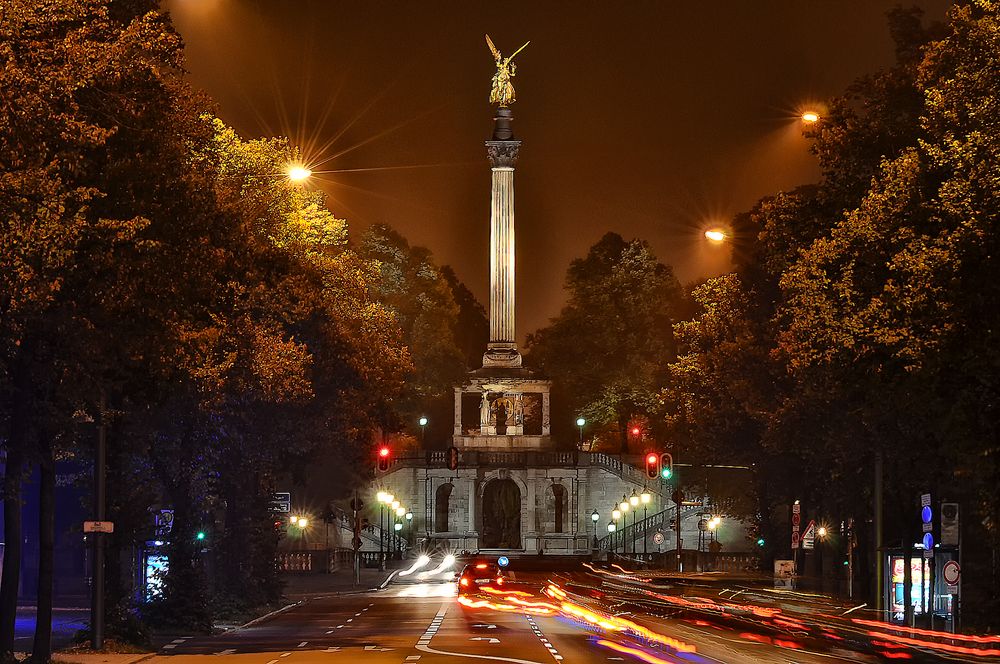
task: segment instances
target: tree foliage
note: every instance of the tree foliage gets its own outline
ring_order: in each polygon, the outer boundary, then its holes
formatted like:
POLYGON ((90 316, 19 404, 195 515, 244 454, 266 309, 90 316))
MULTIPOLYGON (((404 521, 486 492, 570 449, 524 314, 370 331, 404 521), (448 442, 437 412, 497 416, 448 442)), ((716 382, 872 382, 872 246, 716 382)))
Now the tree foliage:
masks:
POLYGON ((570 292, 567 304, 551 324, 528 336, 529 360, 555 381, 556 402, 564 410, 555 412, 555 430, 583 415, 592 422, 617 426, 621 449, 627 449, 627 429, 630 418, 647 415, 654 405, 656 391, 661 384, 664 364, 673 359, 675 351, 672 326, 681 298, 681 288, 670 267, 658 262, 648 244, 640 239, 627 241, 615 233, 608 233, 590 249, 585 258, 573 260, 567 273, 565 288, 570 292))

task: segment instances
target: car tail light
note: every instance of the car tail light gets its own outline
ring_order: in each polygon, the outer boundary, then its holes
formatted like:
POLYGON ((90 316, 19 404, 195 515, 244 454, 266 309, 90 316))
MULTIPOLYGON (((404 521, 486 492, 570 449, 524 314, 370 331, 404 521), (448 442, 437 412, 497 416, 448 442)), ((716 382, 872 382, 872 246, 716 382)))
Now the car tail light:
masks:
POLYGON ((459 582, 461 586, 465 587, 469 586, 469 579, 466 577, 461 577, 460 581, 459 582))

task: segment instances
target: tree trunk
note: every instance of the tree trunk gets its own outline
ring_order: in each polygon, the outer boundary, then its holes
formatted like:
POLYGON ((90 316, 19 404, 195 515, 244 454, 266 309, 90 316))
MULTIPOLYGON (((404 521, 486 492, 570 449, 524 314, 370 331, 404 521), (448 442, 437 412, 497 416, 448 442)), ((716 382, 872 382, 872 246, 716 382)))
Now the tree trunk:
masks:
POLYGON ((51 444, 45 444, 42 450, 39 465, 40 472, 39 495, 39 557, 37 603, 37 618, 31 660, 37 664, 44 664, 51 660, 51 641, 53 594, 53 582, 55 527, 55 464, 51 444))
MULTIPOLYGON (((3 486, 4 534, 5 546, 2 573, 0 581, 0 661, 14 661, 14 635, 20 573, 23 536, 22 531, 21 511, 22 505, 21 494, 24 459, 22 451, 19 447, 20 440, 14 440, 13 435, 8 448, 3 486)), ((21 419, 15 414, 13 419, 21 419)))

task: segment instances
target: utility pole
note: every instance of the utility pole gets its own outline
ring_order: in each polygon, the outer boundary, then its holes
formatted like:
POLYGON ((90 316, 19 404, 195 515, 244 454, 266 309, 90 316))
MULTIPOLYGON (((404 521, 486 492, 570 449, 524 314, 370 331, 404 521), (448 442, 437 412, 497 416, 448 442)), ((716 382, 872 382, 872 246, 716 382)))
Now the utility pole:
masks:
MULTIPOLYGON (((103 650, 105 614, 104 605, 104 568, 105 538, 103 532, 93 532, 94 544, 91 615, 92 637, 91 641, 92 649, 96 651, 103 650)), ((105 394, 102 389, 99 401, 99 422, 94 471, 95 487, 94 502, 95 521, 103 522, 106 518, 106 442, 107 421, 106 412, 107 407, 105 394)))
MULTIPOLYGON (((883 456, 880 449, 876 454, 874 468, 875 477, 874 492, 874 516, 875 544, 874 558, 876 574, 876 592, 875 603, 878 620, 885 621, 884 589, 885 585, 883 551, 884 542, 883 537, 883 456)), ((905 571, 905 579, 910 577, 908 566, 905 571)))

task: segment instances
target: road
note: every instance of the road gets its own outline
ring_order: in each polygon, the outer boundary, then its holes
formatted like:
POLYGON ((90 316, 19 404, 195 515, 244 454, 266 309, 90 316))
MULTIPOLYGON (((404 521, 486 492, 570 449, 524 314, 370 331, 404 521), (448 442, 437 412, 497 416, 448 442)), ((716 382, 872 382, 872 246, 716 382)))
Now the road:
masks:
MULTIPOLYGON (((514 664, 551 664, 555 662, 624 662, 671 663, 760 662, 793 663, 906 660, 938 662, 941 654, 962 658, 959 651, 936 652, 937 642, 928 649, 894 639, 894 633, 879 633, 873 638, 865 625, 826 615, 830 607, 815 599, 768 596, 695 583, 683 585, 623 575, 583 573, 515 573, 507 586, 458 600, 455 582, 396 583, 381 591, 310 599, 253 626, 212 637, 179 638, 164 647, 157 659, 160 664, 200 664, 209 656, 220 664, 304 664, 308 663, 417 664, 472 662, 508 662, 514 664)), ((976 645, 986 654, 995 646, 976 645)))

